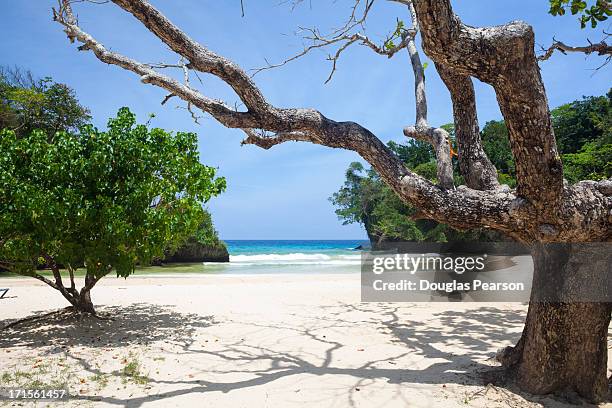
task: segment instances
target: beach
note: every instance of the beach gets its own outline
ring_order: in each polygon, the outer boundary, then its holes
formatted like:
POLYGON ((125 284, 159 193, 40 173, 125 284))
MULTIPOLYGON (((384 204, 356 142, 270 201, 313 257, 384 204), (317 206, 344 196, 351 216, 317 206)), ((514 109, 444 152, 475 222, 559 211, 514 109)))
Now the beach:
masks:
MULTIPOLYGON (((107 276, 92 293, 99 313, 114 319, 52 317, 4 331, 0 340, 0 365, 3 378, 22 372, 31 374, 21 376, 47 385, 65 379, 72 397, 60 406, 155 406, 268 407, 457 407, 461 406, 496 407, 566 406, 564 402, 545 397, 535 397, 487 384, 487 376, 496 374, 494 357, 497 348, 513 344, 519 337, 527 306, 517 303, 361 303, 359 274, 297 274, 132 276, 126 280, 107 276)), ((61 295, 33 279, 8 278, 0 280, 1 286, 10 288, 7 298, 0 301, 2 323, 67 306, 61 295)))

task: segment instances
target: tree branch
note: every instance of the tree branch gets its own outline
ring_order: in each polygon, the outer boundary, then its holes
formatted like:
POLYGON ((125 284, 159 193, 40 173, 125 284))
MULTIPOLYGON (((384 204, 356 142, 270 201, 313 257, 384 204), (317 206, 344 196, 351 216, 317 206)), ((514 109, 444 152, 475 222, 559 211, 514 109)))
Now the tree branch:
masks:
POLYGON ((415 42, 415 38, 418 28, 418 22, 415 16, 413 5, 410 1, 408 4, 412 21, 413 28, 405 32, 402 39, 405 44, 409 55, 414 77, 415 86, 414 86, 416 113, 415 126, 405 127, 403 132, 406 136, 425 141, 432 145, 436 154, 437 178, 440 185, 445 188, 449 189, 454 187, 450 136, 447 131, 441 128, 433 128, 428 125, 427 116, 427 101, 426 96, 424 68, 419 55, 415 42))
MULTIPOLYGON (((188 61, 187 68, 216 75, 232 87, 247 108, 246 113, 231 109, 222 102, 208 98, 196 90, 162 74, 147 65, 110 51, 79 27, 70 9, 69 0, 62 0, 61 8, 54 12, 55 19, 63 26, 69 38, 82 44, 79 49, 92 51, 100 61, 119 66, 140 76, 142 81, 162 88, 210 114, 226 127, 242 129, 248 134, 244 143, 257 145, 266 148, 288 141, 304 141, 334 148, 342 148, 355 151, 376 170, 384 181, 402 200, 416 206, 427 217, 460 229, 472 228, 485 226, 504 231, 521 240, 577 237, 581 239, 603 233, 607 214, 601 202, 606 198, 591 185, 581 184, 566 191, 568 205, 560 210, 565 220, 573 220, 559 225, 557 230, 546 225, 538 229, 539 213, 530 201, 517 197, 508 189, 477 191, 464 186, 453 189, 446 189, 436 185, 410 171, 380 140, 367 129, 354 122, 335 122, 314 109, 278 108, 268 103, 248 75, 234 63, 197 44, 144 0, 113 0, 120 6, 131 13, 173 50, 188 61), (591 214, 588 223, 580 215, 587 205, 591 214), (588 204, 573 205, 581 197, 590 197, 588 204), (537 228, 526 230, 527 225, 537 228), (589 227, 593 232, 587 236, 589 227), (574 228, 579 223, 583 228, 574 228)), ((540 136, 535 135, 532 146, 549 153, 551 145, 539 145, 540 136)), ((510 134, 518 132, 511 126, 519 126, 512 117, 510 134)), ((501 100, 506 96, 505 89, 497 92, 501 100)), ((539 183, 550 189, 546 178, 539 183)), ((541 124, 529 124, 540 131, 541 124)), ((513 101, 504 102, 514 109, 513 101)), ((515 138, 513 143, 521 145, 515 138)), ((463 64, 453 60, 455 65, 463 64)), ((423 28, 423 18, 419 22, 423 28)))
POLYGON ((48 285, 57 290, 59 290, 58 286, 53 282, 45 277, 39 274, 34 271, 30 274, 24 275, 26 274, 21 273, 14 269, 13 265, 17 263, 2 260, 4 261, 0 261, 0 267, 8 271, 10 271, 19 275, 30 276, 48 285))
POLYGON ((267 66, 255 69, 253 75, 254 76, 262 71, 280 67, 285 65, 302 57, 315 49, 324 48, 336 44, 341 44, 334 54, 330 54, 327 59, 332 62, 332 68, 325 83, 328 83, 332 78, 336 70, 338 61, 342 53, 351 45, 355 43, 366 46, 376 53, 391 58, 406 45, 403 41, 396 45, 389 47, 386 46, 388 39, 382 45, 378 45, 371 40, 365 35, 361 33, 356 33, 352 34, 344 33, 329 38, 321 35, 316 29, 302 28, 300 29, 308 31, 312 34, 304 38, 313 42, 311 45, 304 47, 303 51, 276 64, 268 64, 267 66))
POLYGON ((605 39, 597 43, 591 43, 590 41, 588 46, 570 46, 560 41, 553 39, 551 46, 547 49, 543 49, 543 54, 538 57, 538 60, 543 61, 549 59, 555 51, 559 51, 565 54, 569 52, 575 52, 587 54, 595 53, 600 56, 608 55, 608 60, 612 54, 612 47, 606 43, 605 39))
POLYGON ((543 216, 553 220, 559 207, 563 189, 562 166, 556 146, 545 92, 534 51, 534 36, 531 27, 521 22, 513 22, 502 26, 477 28, 464 25, 452 11, 449 0, 413 0, 422 35, 424 50, 437 64, 441 64, 458 74, 475 77, 493 86, 496 92, 501 111, 508 126, 511 146, 516 165, 518 195, 527 199, 543 216))
POLYGON ((440 64, 436 64, 436 68, 440 76, 450 93, 453 107, 453 113, 460 171, 468 187, 479 190, 495 189, 499 186, 496 169, 487 156, 482 146, 478 121, 473 83, 469 76, 457 74, 440 64))

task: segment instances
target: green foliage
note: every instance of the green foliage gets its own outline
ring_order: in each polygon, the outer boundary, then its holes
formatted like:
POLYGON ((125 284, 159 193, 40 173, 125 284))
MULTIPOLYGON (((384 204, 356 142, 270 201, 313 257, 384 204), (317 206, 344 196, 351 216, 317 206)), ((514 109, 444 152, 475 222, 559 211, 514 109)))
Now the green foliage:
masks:
POLYGON ((82 126, 78 135, 59 131, 51 142, 45 132, 37 130, 19 137, 14 131, 5 130, 0 133, 0 229, 0 263, 18 273, 31 275, 43 257, 64 265, 85 265, 88 275, 100 277, 115 269, 118 276, 128 277, 137 263, 147 263, 155 257, 162 257, 165 248, 175 246, 194 233, 207 216, 201 204, 225 190, 225 179, 215 177, 215 170, 199 163, 196 134, 190 133, 170 133, 158 128, 152 129, 136 124, 135 116, 126 108, 121 108, 116 118, 108 120, 108 131, 102 132, 90 125, 82 126))
POLYGON ((437 164, 435 160, 433 160, 428 162, 419 164, 414 168, 414 172, 429 180, 433 182, 437 182, 437 164))
POLYGON ((343 220, 343 224, 358 223, 368 225, 373 206, 379 196, 382 192, 383 185, 380 181, 376 173, 364 174, 365 170, 362 164, 358 162, 352 162, 346 172, 346 179, 344 184, 339 191, 335 193, 330 197, 330 201, 337 207, 336 212, 339 218, 343 220))
POLYGON ((397 19, 396 23, 396 27, 393 33, 390 34, 384 43, 384 47, 388 50, 394 49, 396 45, 394 40, 401 40, 403 35, 406 30, 405 28, 405 24, 401 19, 397 19))
POLYGON ((551 111, 552 120, 558 147, 560 152, 565 154, 578 152, 585 143, 604 138, 608 138, 608 143, 612 137, 612 89, 606 96, 590 97, 585 97, 581 100, 562 105, 551 111))
POLYGON ((373 231, 376 236, 381 236, 387 239, 402 239, 420 241, 424 240, 424 234, 409 217, 415 213, 414 209, 402 202, 396 194, 389 188, 384 186, 382 190, 378 201, 374 207, 372 214, 373 220, 373 231))
POLYGON ((486 123, 481 132, 481 136, 483 148, 491 161, 495 166, 498 171, 506 177, 515 178, 515 165, 510 146, 507 128, 504 121, 490 121, 486 123))
POLYGON ((58 131, 76 132, 80 126, 84 125, 91 119, 88 109, 80 105, 73 90, 64 84, 58 83, 49 78, 38 80, 34 79, 31 73, 21 71, 17 69, 11 70, 0 67, 0 129, 12 129, 20 138, 36 129, 44 131, 50 139, 58 131))
POLYGON ((612 15, 612 3, 608 0, 595 0, 594 4, 587 4, 587 1, 581 0, 549 0, 550 5, 549 14, 556 16, 560 16, 565 15, 568 8, 572 15, 579 15, 579 21, 582 29, 584 29, 589 22, 593 29, 598 25, 599 22, 606 21, 608 17, 612 15))
POLYGON ((564 176, 571 184, 582 180, 600 180, 612 177, 612 143, 603 143, 595 141, 586 143, 577 153, 566 154, 562 155, 564 167, 564 176))
POLYGON ((586 179, 599 180, 612 177, 612 89, 606 96, 592 97, 585 97, 581 100, 560 106, 551 112, 559 149, 564 166, 564 177, 571 183, 586 179))
POLYGON ((435 155, 430 144, 419 140, 410 139, 405 144, 401 144, 391 141, 387 145, 409 168, 413 168, 420 164, 429 162, 435 159, 435 155))
POLYGON ((216 247, 224 244, 219 240, 218 233, 214 226, 211 214, 207 211, 204 211, 203 217, 197 230, 194 235, 195 240, 204 245, 212 247, 216 247))

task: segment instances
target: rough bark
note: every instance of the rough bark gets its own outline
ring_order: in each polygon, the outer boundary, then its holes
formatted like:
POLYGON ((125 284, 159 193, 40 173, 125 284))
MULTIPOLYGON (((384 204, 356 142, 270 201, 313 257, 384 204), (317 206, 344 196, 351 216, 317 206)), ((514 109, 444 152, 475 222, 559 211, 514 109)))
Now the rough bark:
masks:
POLYGON ((476 28, 465 25, 453 13, 449 0, 415 0, 414 3, 422 35, 424 51, 437 64, 441 64, 459 74, 475 77, 493 86, 503 116, 508 127, 511 146, 516 165, 518 195, 528 200, 543 217, 552 220, 556 219, 555 210, 560 204, 563 188, 562 167, 553 132, 546 96, 534 50, 534 36, 532 28, 523 22, 514 22, 501 26, 476 28))
POLYGON ((454 73, 452 70, 445 68, 443 64, 436 64, 436 68, 440 76, 450 93, 453 107, 453 113, 460 171, 468 187, 479 190, 487 190, 499 187, 496 170, 484 151, 481 140, 476 107, 475 94, 472 79, 468 76, 454 73))
POLYGON ((523 334, 517 345, 506 349, 499 356, 500 361, 510 368, 520 386, 527 391, 538 394, 558 392, 575 392, 594 402, 603 401, 608 394, 607 363, 607 339, 612 309, 611 297, 612 275, 612 252, 609 244, 535 245, 533 252, 534 268, 534 280, 529 309, 523 334))
POLYGON ((88 272, 85 277, 85 284, 78 294, 74 300, 73 307, 78 311, 88 313, 95 315, 96 314, 94 306, 91 299, 91 290, 95 285, 99 279, 95 277, 88 272))
MULTIPOLYGON (((561 161, 557 152, 545 93, 533 47, 533 32, 529 26, 518 21, 504 26, 477 29, 465 25, 453 14, 448 0, 414 0, 422 33, 425 52, 438 64, 443 65, 457 74, 474 76, 494 87, 501 110, 509 130, 510 141, 517 168, 517 194, 526 206, 531 208, 536 219, 526 220, 521 238, 528 242, 573 242, 572 237, 560 231, 569 220, 580 215, 567 213, 571 206, 580 207, 588 201, 585 183, 580 183, 572 189, 563 186, 561 161)), ((589 259, 573 253, 568 256, 536 249, 534 253, 535 272, 532 297, 522 338, 513 350, 501 357, 514 371, 519 385, 524 389, 538 394, 571 390, 593 401, 600 401, 607 393, 607 337, 611 308, 606 298, 599 302, 585 302, 573 291, 597 290, 587 281, 594 276, 584 271, 589 259), (543 291, 548 294, 552 283, 557 284, 557 294, 563 295, 562 300, 542 298, 543 291)), ((601 227, 602 234, 584 235, 586 241, 610 240, 610 220, 607 216, 601 227)), ((605 194, 599 208, 610 208, 608 187, 601 185, 600 190, 605 194)))

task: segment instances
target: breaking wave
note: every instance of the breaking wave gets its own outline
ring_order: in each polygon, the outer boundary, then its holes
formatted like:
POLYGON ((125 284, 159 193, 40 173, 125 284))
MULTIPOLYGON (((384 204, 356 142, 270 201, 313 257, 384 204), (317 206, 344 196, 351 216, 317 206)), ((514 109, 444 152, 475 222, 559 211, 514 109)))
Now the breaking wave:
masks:
POLYGON ((331 255, 319 253, 305 254, 307 253, 290 253, 288 254, 265 254, 243 255, 230 255, 230 263, 233 265, 253 266, 251 265, 360 265, 361 255, 357 254, 343 255, 331 255))

